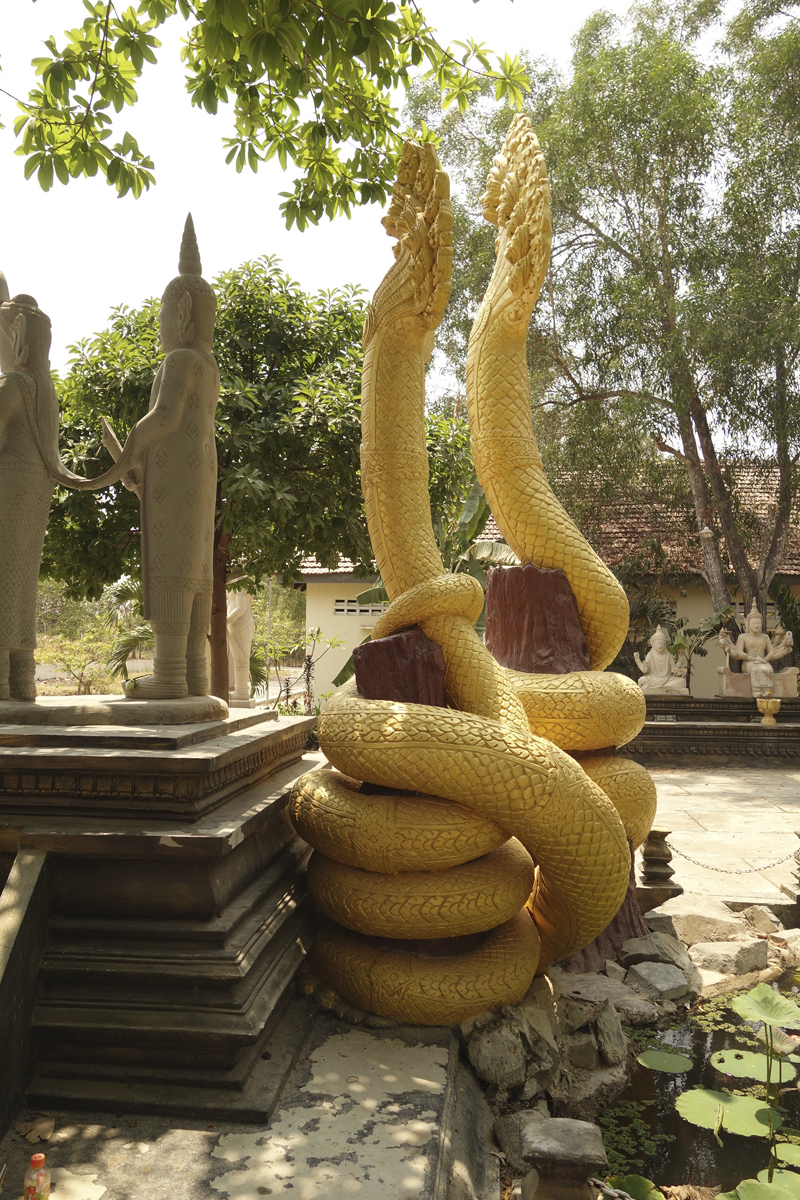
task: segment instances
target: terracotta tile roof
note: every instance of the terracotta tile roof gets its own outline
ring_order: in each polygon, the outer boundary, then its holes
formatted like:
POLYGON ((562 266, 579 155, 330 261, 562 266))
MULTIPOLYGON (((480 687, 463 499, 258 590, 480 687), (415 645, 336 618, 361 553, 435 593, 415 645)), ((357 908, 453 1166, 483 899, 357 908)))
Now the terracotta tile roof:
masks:
MULTIPOLYGON (((583 530, 602 559, 613 567, 640 554, 650 541, 659 544, 665 553, 667 566, 678 574, 696 574, 702 567, 701 544, 696 535, 693 513, 670 502, 668 498, 639 496, 600 505, 592 516, 592 528, 583 530)), ((746 516, 753 547, 757 549, 770 527, 764 524, 775 501, 777 480, 776 473, 743 466, 737 470, 737 503, 746 516)), ((780 570, 780 574, 800 577, 800 529, 794 516, 780 570)), ((335 571, 322 567, 313 557, 302 560, 301 569, 304 578, 324 576, 340 577, 353 574, 353 562, 343 558, 335 571)), ((504 540, 494 517, 490 517, 480 537, 486 540, 504 540)))

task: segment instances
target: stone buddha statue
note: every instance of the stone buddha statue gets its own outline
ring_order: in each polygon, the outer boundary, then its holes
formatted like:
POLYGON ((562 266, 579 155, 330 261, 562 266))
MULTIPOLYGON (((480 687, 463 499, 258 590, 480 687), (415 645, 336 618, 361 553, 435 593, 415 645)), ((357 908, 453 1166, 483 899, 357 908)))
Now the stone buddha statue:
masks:
POLYGON ((773 638, 763 630, 763 618, 754 599, 745 623, 745 630, 734 643, 729 633, 724 629, 719 635, 719 643, 726 654, 728 663, 731 657, 743 662, 741 674, 731 672, 729 666, 717 669, 721 679, 721 694, 726 695, 748 694, 756 697, 770 695, 789 697, 797 695, 797 680, 798 668, 786 668, 776 673, 772 664, 789 655, 793 647, 793 636, 791 632, 778 631, 773 638))
POLYGON ((0 542, 0 699, 35 700, 36 592, 44 539, 55 482, 49 467, 58 457, 59 408, 50 373, 49 352, 51 337, 50 321, 32 296, 22 294, 10 299, 5 277, 0 274, 0 483, 0 521, 3 527, 0 542))
POLYGON ((667 636, 660 624, 649 640, 650 649, 643 662, 636 651, 633 657, 643 676, 637 682, 644 693, 653 694, 690 695, 686 683, 687 668, 681 660, 676 660, 667 648, 667 636))
POLYGON ((219 373, 212 351, 217 296, 203 277, 191 215, 186 220, 179 258, 179 275, 168 284, 162 299, 158 334, 166 356, 154 379, 148 413, 132 428, 123 450, 110 427, 104 422, 104 444, 119 465, 126 462, 122 480, 141 500, 141 549, 144 614, 153 627, 155 645, 153 675, 132 682, 127 693, 133 699, 169 699, 209 693, 206 647, 212 600, 213 537, 217 475, 215 415, 219 394, 219 373))

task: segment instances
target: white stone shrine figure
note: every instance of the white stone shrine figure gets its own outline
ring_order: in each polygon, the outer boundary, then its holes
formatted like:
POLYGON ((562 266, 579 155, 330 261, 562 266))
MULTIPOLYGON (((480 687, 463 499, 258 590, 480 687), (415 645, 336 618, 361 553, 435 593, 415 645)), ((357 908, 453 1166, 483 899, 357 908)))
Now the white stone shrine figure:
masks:
POLYGON ((690 695, 689 690, 686 684, 687 668, 684 654, 678 660, 667 650, 667 635, 660 624, 649 640, 650 648, 644 662, 636 651, 633 658, 643 675, 638 681, 641 690, 647 694, 690 695))
POLYGON ((745 623, 745 630, 734 643, 729 633, 724 630, 719 634, 719 643, 727 657, 726 667, 717 668, 720 679, 720 694, 724 696, 749 695, 756 697, 770 695, 778 697, 797 697, 797 683, 798 667, 788 667, 776 672, 772 664, 788 656, 793 649, 793 636, 791 632, 777 631, 773 637, 763 631, 763 619, 754 599, 745 623), (731 672, 729 664, 730 657, 741 660, 743 664, 741 673, 731 672))
POLYGON ((10 299, 5 277, 0 276, 0 497, 0 700, 35 700, 36 592, 46 527, 55 483, 49 467, 58 457, 59 408, 50 373, 49 352, 51 337, 50 321, 31 296, 22 294, 10 299))
POLYGON ((245 591, 228 593, 227 604, 227 623, 230 688, 230 704, 239 707, 254 707, 255 703, 250 696, 250 659, 255 629, 255 622, 252 610, 252 597, 245 591))
POLYGON ((127 694, 134 699, 170 699, 209 693, 206 647, 212 600, 213 541, 217 470, 215 415, 219 394, 219 373, 212 351, 217 296, 203 277, 191 215, 186 220, 179 258, 179 275, 168 284, 162 299, 158 334, 166 356, 154 379, 148 413, 133 427, 123 449, 105 421, 103 442, 120 467, 123 455, 129 456, 129 465, 122 477, 124 485, 140 497, 143 610, 154 631, 154 674, 131 682, 127 694))
POLYGON ((0 272, 0 531, 0 700, 35 700, 36 594, 45 533, 55 483, 78 489, 101 489, 117 481, 130 462, 129 455, 118 466, 91 481, 72 473, 60 460, 58 443, 59 409, 48 362, 52 327, 32 296, 20 293, 11 299, 5 278, 0 272))

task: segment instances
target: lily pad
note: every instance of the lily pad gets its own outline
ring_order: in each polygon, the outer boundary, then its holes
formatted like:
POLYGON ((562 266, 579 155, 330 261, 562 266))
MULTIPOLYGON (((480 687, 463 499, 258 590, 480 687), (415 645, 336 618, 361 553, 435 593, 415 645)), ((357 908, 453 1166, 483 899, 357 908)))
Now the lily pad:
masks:
POLYGON ((610 1187, 627 1192, 635 1200, 664 1200, 663 1194, 650 1180, 635 1174, 631 1174, 624 1177, 614 1176, 607 1180, 610 1187))
POLYGON ((777 1130, 782 1123, 779 1112, 754 1097, 738 1096, 703 1088, 694 1088, 683 1093, 675 1102, 679 1114, 688 1122, 713 1130, 721 1128, 728 1132, 742 1136, 769 1136, 769 1116, 771 1112, 773 1129, 777 1130))
POLYGON ((774 990, 769 984, 760 983, 748 993, 734 997, 731 1001, 731 1007, 747 1021, 760 1022, 774 1027, 800 1029, 800 1007, 786 996, 774 990))
MULTIPOLYGON (((732 1077, 753 1079, 765 1082, 767 1078, 767 1054, 733 1048, 717 1052, 711 1056, 711 1063, 717 1070, 732 1077)), ((772 1073, 772 1082, 788 1082, 795 1078, 797 1072, 793 1065, 785 1061, 773 1062, 772 1073)))
MULTIPOLYGON (((796 1200, 800 1200, 800 1174, 789 1170, 774 1169, 773 1174, 772 1184, 782 1189, 790 1194, 796 1200)), ((760 1182, 769 1183, 769 1170, 765 1169, 758 1174, 757 1178, 760 1182)))
POLYGON ((775 1147, 777 1157, 780 1161, 796 1166, 800 1166, 800 1145, 789 1143, 778 1143, 775 1147))
POLYGON ((738 1184, 735 1190, 717 1195, 716 1200, 794 1200, 794 1193, 776 1182, 770 1183, 762 1182, 760 1175, 758 1179, 751 1179, 745 1180, 738 1184))
POLYGON ((684 1073, 690 1070, 693 1064, 691 1059, 678 1053, 654 1050, 647 1050, 637 1056, 637 1061, 646 1068, 655 1071, 674 1073, 684 1073))

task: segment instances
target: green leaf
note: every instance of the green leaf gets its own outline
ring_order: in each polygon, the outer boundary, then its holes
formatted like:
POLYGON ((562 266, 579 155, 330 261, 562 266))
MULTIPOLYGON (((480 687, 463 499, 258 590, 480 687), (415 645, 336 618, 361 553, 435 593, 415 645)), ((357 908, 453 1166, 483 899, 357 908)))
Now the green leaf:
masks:
MULTIPOLYGON (((710 1061, 716 1070, 733 1077, 754 1079, 765 1082, 767 1078, 767 1068, 768 1058, 765 1054, 733 1048, 717 1052, 711 1056, 710 1061)), ((773 1063, 771 1077, 774 1082, 787 1082, 793 1080, 797 1073, 794 1067, 785 1061, 773 1063)))
POLYGON ((375 604, 380 603, 389 603, 389 596, 382 584, 378 584, 367 590, 358 594, 356 598, 357 602, 361 605, 375 604))
POLYGON ((458 520, 458 527, 462 532, 468 542, 477 537, 483 529, 491 513, 484 491, 477 479, 473 484, 468 495, 458 520))
POLYGON ((776 991, 768 983, 760 983, 748 993, 732 998, 731 1007, 747 1021, 760 1022, 775 1027, 800 1029, 800 1007, 787 997, 776 991))
POLYGON ((771 1113, 773 1129, 778 1129, 783 1121, 777 1110, 768 1106, 762 1101, 752 1097, 735 1095, 703 1088, 695 1088, 684 1092, 674 1103, 681 1117, 691 1123, 712 1130, 716 1127, 721 1108, 721 1128, 728 1132, 748 1137, 769 1136, 769 1117, 771 1113))
MULTIPOLYGON (((779 1190, 795 1198, 795 1200, 800 1200, 800 1175, 792 1171, 777 1169, 773 1170, 773 1179, 769 1181, 769 1168, 758 1173, 757 1179, 761 1182, 770 1184, 770 1196, 775 1196, 777 1200, 779 1190)), ((741 1185, 737 1185, 737 1192, 740 1192, 741 1185)))
POLYGON ((775 1147, 775 1152, 779 1161, 795 1166, 800 1166, 800 1145, 792 1143, 777 1143, 775 1147))
POLYGON ((653 1071, 673 1073, 684 1073, 690 1070, 693 1064, 691 1059, 683 1055, 668 1051, 648 1050, 638 1055, 637 1060, 640 1064, 653 1071))
MULTIPOLYGON (((772 1049, 777 1056, 790 1057, 792 1061, 800 1062, 798 1054, 800 1047, 798 1041, 786 1034, 780 1028, 773 1028, 771 1032, 772 1049)), ((765 1045, 767 1040, 765 1028, 761 1028, 756 1035, 757 1039, 765 1045)))
POLYGON ((664 1200, 663 1193, 648 1179, 636 1174, 631 1174, 623 1177, 615 1175, 606 1181, 610 1187, 626 1192, 635 1200, 664 1200))

